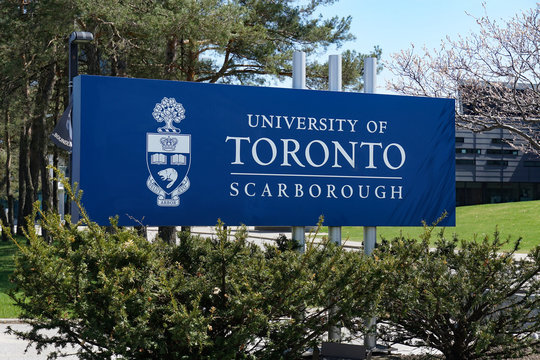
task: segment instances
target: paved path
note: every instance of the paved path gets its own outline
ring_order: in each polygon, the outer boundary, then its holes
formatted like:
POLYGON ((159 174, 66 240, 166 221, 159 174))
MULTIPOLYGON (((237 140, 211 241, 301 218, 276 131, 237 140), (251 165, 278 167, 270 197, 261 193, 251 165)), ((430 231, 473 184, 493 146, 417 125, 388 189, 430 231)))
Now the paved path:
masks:
MULTIPOLYGON (((271 227, 267 227, 268 230, 257 230, 253 227, 247 227, 248 233, 248 240, 258 244, 263 244, 265 243, 270 244, 275 243, 275 241, 281 234, 285 235, 288 239, 292 239, 292 234, 290 228, 278 228, 274 231, 271 227)), ((215 235, 215 231, 214 227, 192 227, 190 232, 203 236, 210 236, 215 235)), ((355 249, 360 250, 364 247, 362 242, 342 239, 343 246, 347 249, 355 249)), ((310 241, 314 235, 315 227, 312 227, 311 233, 308 229, 305 235, 306 241, 310 241)), ((149 239, 153 239, 157 234, 157 228, 149 228, 148 235, 149 239)), ((327 236, 327 233, 318 233, 315 241, 319 241, 322 236, 327 236)), ((237 228, 235 227, 231 227, 231 234, 234 234, 237 228)))
MULTIPOLYGON (((34 347, 27 348, 27 344, 25 341, 18 339, 13 335, 6 334, 8 326, 18 330, 23 330, 31 328, 28 325, 22 324, 17 321, 4 320, 0 320, 0 360, 46 360, 48 355, 53 349, 49 348, 40 354, 37 353, 34 347)), ((419 349, 398 345, 393 345, 394 350, 392 353, 397 354, 418 355, 427 353, 426 349, 419 349)), ((62 357, 62 359, 72 360, 76 360, 77 356, 71 355, 72 356, 62 357)), ((358 343, 361 344, 363 340, 359 339, 358 343)))
MULTIPOLYGON (((30 329, 29 325, 17 323, 6 323, 6 320, 2 320, 0 324, 0 360, 43 360, 47 359, 47 356, 52 350, 45 351, 40 354, 38 354, 34 347, 26 349, 27 347, 27 342, 16 338, 16 336, 6 334, 8 326, 18 330, 23 330, 30 329)), ((64 357, 61 359, 76 360, 77 356, 69 356, 68 357, 64 357)))

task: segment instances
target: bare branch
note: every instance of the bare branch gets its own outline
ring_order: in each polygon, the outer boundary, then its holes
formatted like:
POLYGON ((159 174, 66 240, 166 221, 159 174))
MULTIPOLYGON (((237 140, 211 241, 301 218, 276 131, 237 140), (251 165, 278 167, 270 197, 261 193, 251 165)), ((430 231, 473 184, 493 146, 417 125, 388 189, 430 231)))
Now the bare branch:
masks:
POLYGON ((536 7, 517 15, 502 25, 486 16, 475 19, 479 28, 479 32, 454 40, 447 38, 438 50, 423 49, 421 53, 415 52, 414 46, 409 49, 393 55, 393 61, 386 66, 396 75, 396 79, 387 84, 388 89, 408 95, 414 95, 456 98, 456 125, 476 132, 497 129, 506 129, 527 144, 521 148, 528 152, 540 154, 540 46, 540 8, 536 7))

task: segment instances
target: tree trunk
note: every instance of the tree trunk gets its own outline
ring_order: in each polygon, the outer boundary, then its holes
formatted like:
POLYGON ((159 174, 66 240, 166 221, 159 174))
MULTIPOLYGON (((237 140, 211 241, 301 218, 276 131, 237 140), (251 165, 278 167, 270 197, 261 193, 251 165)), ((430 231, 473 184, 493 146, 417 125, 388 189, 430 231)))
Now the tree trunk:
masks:
MULTIPOLYGON (((44 153, 44 158, 42 159, 41 166, 41 178, 42 200, 42 209, 44 212, 51 211, 53 207, 52 204, 52 196, 51 189, 49 172, 47 166, 46 156, 44 153)), ((46 240, 46 241, 50 243, 51 239, 46 229, 42 228, 42 235, 46 240)))
MULTIPOLYGON (((25 183, 25 189, 26 189, 25 193, 24 206, 22 209, 22 214, 24 221, 24 228, 34 225, 28 223, 26 217, 32 213, 33 209, 33 205, 37 198, 37 192, 33 183, 31 174, 29 157, 26 156, 27 161, 24 168, 21 168, 20 171, 25 173, 24 177, 25 183)), ((29 145, 27 148, 30 149, 29 145)), ((28 149, 28 154, 30 151, 28 149)))
POLYGON ((14 197, 11 193, 8 197, 8 222, 12 235, 15 231, 14 212, 14 197))
POLYGON ((165 58, 166 56, 165 63, 165 79, 173 79, 174 69, 176 65, 175 63, 177 59, 177 47, 179 43, 176 35, 173 35, 167 42, 166 51, 165 58))
MULTIPOLYGON (((86 59, 88 74, 93 75, 102 75, 102 66, 100 49, 98 45, 99 40, 96 40, 88 44, 85 44, 86 59)), ((95 29, 91 29, 87 30, 95 34, 97 30, 95 29)), ((118 70, 118 66, 116 66, 116 70, 118 70)))
POLYGON ((11 233, 14 233, 14 201, 11 191, 11 139, 9 125, 9 105, 6 105, 5 114, 5 137, 6 161, 5 165, 6 183, 7 214, 7 221, 5 225, 9 227, 11 233))
MULTIPOLYGON (((60 109, 61 104, 63 99, 61 95, 63 91, 59 88, 64 85, 58 80, 55 85, 56 90, 55 95, 54 115, 53 118, 54 123, 52 125, 54 126, 60 117, 62 113, 60 109)), ((51 199, 52 205, 51 209, 54 213, 59 214, 58 197, 58 182, 51 179, 51 186, 52 184, 51 193, 51 199)), ((59 170, 58 165, 59 161, 58 160, 59 155, 57 146, 52 146, 52 165, 54 169, 59 170)), ((57 173, 53 173, 53 178, 57 177, 57 173)))
MULTIPOLYGON (((30 107, 30 91, 28 75, 26 72, 26 77, 24 80, 23 98, 25 106, 24 116, 21 122, 19 141, 19 174, 18 178, 19 182, 18 186, 19 188, 17 221, 17 235, 22 236, 24 235, 23 229, 26 228, 26 220, 25 213, 27 194, 28 158, 29 150, 29 144, 28 140, 30 135, 30 128, 28 121, 31 112, 30 107)), ((23 62, 26 67, 26 56, 22 55, 23 62)))
MULTIPOLYGON (((51 100, 56 79, 56 64, 52 63, 44 68, 40 75, 38 90, 35 102, 34 113, 32 117, 31 130, 30 163, 30 173, 31 185, 27 190, 27 200, 34 202, 38 200, 38 185, 41 181, 42 207, 43 211, 49 211, 52 207, 49 172, 47 170, 47 148, 46 143, 48 136, 46 129, 46 116, 51 100)), ((42 233, 43 236, 48 240, 48 234, 42 233)), ((24 207, 28 210, 28 204, 24 207)))
POLYGON ((147 227, 143 225, 137 225, 139 226, 135 226, 134 228, 137 232, 138 235, 147 239, 147 227))
MULTIPOLYGON (((0 220, 1 220, 3 225, 6 226, 7 226, 8 220, 6 214, 5 208, 4 208, 3 204, 0 203, 0 220)), ((3 242, 7 242, 9 240, 6 232, 3 227, 2 230, 1 239, 3 242)))
MULTIPOLYGON (((53 180, 52 185, 52 211, 55 213, 59 213, 59 209, 58 202, 59 204, 58 193, 58 181, 53 180)), ((58 170, 58 149, 55 145, 53 151, 53 167, 58 170)), ((56 178, 56 173, 55 176, 56 178)))
POLYGON ((52 96, 52 92, 56 79, 55 73, 56 67, 54 63, 47 66, 42 72, 40 77, 38 91, 31 127, 30 167, 30 171, 35 193, 33 197, 37 200, 37 193, 39 181, 41 177, 43 205, 44 210, 50 209, 52 205, 48 171, 46 171, 47 161, 46 143, 48 136, 46 129, 46 116, 52 96))
POLYGON ((27 188, 26 183, 27 185, 28 165, 28 143, 29 127, 25 124, 23 119, 23 122, 20 133, 19 154, 19 192, 18 203, 17 226, 17 235, 23 236, 23 230, 26 226, 25 210, 27 195, 26 197, 27 188))
POLYGON ((176 231, 176 227, 174 226, 160 226, 158 229, 158 237, 164 241, 165 242, 171 245, 175 245, 177 236, 176 231))

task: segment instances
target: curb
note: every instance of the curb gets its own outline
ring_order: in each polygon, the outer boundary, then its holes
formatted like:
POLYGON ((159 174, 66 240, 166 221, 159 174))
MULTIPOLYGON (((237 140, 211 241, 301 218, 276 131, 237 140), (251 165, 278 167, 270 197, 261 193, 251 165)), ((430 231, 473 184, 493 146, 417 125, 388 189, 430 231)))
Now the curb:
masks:
POLYGON ((0 318, 0 324, 4 325, 19 324, 27 324, 27 323, 24 319, 12 318, 0 318))

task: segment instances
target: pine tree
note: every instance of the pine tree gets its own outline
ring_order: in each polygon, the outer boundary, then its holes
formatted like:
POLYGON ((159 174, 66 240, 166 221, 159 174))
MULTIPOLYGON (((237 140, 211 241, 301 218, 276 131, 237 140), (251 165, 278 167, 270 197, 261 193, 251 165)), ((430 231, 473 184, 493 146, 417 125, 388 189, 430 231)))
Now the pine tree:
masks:
MULTIPOLYGON (((18 145, 18 183, 19 205, 18 224, 22 226, 41 190, 44 207, 51 207, 53 194, 46 169, 46 155, 52 152, 49 139, 59 108, 67 106, 67 38, 72 31, 88 31, 94 33, 94 42, 80 48, 80 72, 88 74, 236 84, 263 85, 283 80, 291 75, 292 52, 299 49, 312 56, 332 45, 339 45, 353 38, 349 31, 351 17, 324 19, 317 16, 322 6, 332 4, 336 0, 316 0, 305 2, 286 0, 154 0, 130 0, 121 2, 80 0, 27 1, 8 0, 0 2, 0 59, 5 60, 0 71, 0 91, 3 99, 10 98, 0 105, 17 129, 15 141, 18 145)), ((346 86, 357 89, 360 85, 362 54, 350 52, 345 56, 344 77, 346 86)), ((310 66, 314 77, 309 86, 322 89, 324 65, 310 66)))

